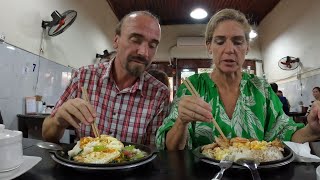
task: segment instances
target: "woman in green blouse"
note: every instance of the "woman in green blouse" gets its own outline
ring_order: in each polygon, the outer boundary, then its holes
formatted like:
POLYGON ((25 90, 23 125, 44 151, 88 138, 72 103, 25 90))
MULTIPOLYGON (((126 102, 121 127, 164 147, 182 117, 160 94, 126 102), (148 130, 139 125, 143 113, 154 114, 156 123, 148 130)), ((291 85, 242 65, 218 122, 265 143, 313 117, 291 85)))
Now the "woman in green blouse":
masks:
POLYGON ((315 140, 320 137, 320 126, 319 122, 320 112, 320 106, 316 105, 308 119, 309 125, 297 124, 283 112, 281 102, 270 86, 265 80, 253 75, 242 72, 242 66, 249 49, 249 38, 250 26, 245 16, 241 12, 231 9, 224 9, 214 15, 210 20, 207 26, 205 35, 207 50, 213 57, 214 68, 212 73, 207 73, 192 75, 189 79, 202 98, 199 98, 191 95, 184 84, 180 86, 172 105, 171 112, 157 132, 156 139, 158 149, 179 150, 186 148, 190 149, 214 142, 214 137, 220 135, 210 120, 214 117, 225 135, 229 138, 236 137, 255 138, 259 140, 265 140, 270 141, 276 138, 283 140, 299 142, 303 142, 315 140))

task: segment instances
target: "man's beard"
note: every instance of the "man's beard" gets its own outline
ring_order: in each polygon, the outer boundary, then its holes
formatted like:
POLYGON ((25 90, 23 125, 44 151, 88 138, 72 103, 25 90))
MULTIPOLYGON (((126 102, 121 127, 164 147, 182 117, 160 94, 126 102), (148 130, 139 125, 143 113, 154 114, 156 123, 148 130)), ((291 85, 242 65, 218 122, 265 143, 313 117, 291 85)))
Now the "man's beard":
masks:
POLYGON ((132 76, 139 77, 146 69, 149 65, 149 63, 144 57, 140 56, 129 56, 127 59, 126 66, 125 64, 126 69, 132 76), (138 61, 143 64, 139 64, 133 61, 138 61), (134 63, 129 63, 132 62, 134 63))

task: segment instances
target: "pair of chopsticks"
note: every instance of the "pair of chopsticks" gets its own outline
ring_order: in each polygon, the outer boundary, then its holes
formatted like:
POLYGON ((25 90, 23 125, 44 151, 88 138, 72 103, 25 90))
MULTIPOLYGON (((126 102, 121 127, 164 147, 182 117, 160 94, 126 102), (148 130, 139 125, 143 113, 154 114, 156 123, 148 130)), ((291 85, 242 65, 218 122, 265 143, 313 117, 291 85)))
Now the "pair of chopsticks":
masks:
MULTIPOLYGON (((190 91, 193 96, 200 97, 200 96, 197 91, 196 91, 194 87, 190 81, 190 80, 186 78, 187 79, 183 80, 183 82, 186 86, 189 91, 190 91)), ((214 125, 219 132, 222 137, 225 141, 228 141, 226 137, 222 131, 220 127, 217 123, 215 119, 213 117, 212 121, 214 125)))
MULTIPOLYGON (((100 134, 98 130, 97 126, 95 122, 94 121, 91 125, 91 127, 94 133, 95 137, 100 137, 100 134)), ((86 90, 83 86, 81 89, 82 91, 84 100, 90 103, 89 98, 88 100, 88 95, 86 90)))

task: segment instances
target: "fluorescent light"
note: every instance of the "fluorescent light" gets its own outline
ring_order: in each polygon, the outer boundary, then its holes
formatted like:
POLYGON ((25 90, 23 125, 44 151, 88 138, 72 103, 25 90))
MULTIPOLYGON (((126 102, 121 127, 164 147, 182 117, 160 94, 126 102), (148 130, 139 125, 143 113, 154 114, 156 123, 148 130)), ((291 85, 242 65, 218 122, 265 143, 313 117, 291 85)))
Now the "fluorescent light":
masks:
POLYGON ((195 19, 202 19, 206 17, 207 17, 208 14, 207 13, 204 9, 200 8, 197 8, 193 10, 190 14, 191 17, 195 19))
POLYGON ((249 38, 252 39, 256 37, 257 36, 257 32, 255 30, 251 30, 249 34, 249 38))
POLYGON ((181 71, 185 72, 189 72, 189 69, 184 69, 181 71))
POLYGON ((7 48, 11 50, 15 50, 16 49, 12 46, 7 46, 7 48))

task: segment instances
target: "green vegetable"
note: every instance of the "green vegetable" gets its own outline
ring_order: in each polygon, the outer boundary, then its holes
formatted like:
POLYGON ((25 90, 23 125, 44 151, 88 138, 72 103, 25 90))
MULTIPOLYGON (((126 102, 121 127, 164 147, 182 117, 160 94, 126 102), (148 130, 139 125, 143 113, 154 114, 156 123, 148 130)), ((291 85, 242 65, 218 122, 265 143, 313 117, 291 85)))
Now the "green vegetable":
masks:
POLYGON ((105 146, 101 145, 98 145, 93 147, 93 151, 97 152, 98 151, 103 151, 107 149, 105 146))
POLYGON ((131 151, 135 149, 135 146, 133 145, 128 145, 130 146, 125 146, 123 150, 131 151))
POLYGON ((137 153, 135 156, 136 159, 139 159, 144 157, 145 155, 142 153, 137 153))

